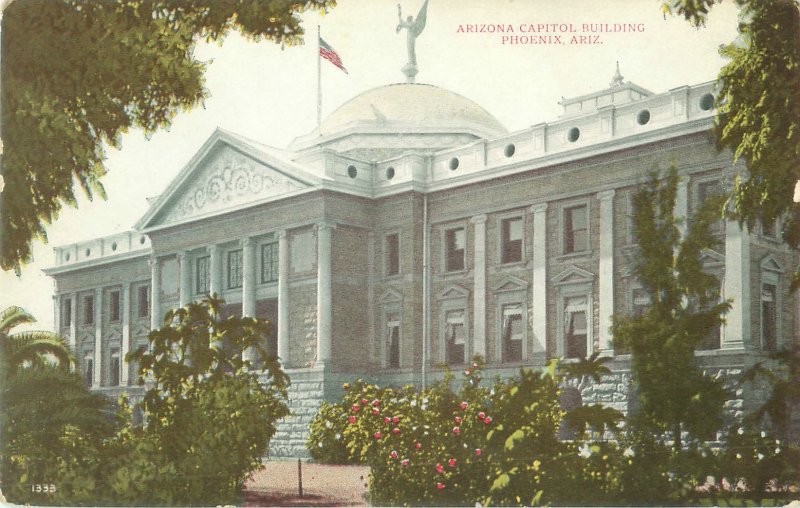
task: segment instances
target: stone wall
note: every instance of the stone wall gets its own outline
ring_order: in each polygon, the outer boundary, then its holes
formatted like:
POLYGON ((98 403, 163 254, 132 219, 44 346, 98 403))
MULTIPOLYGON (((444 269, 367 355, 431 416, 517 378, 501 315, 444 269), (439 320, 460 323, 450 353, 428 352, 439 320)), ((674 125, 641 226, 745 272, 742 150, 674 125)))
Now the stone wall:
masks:
POLYGON ((305 445, 308 436, 310 424, 324 398, 324 371, 313 369, 305 369, 301 370, 291 370, 287 372, 292 380, 288 390, 290 415, 278 422, 277 430, 270 443, 269 458, 278 458, 299 457, 306 458, 310 457, 305 445))

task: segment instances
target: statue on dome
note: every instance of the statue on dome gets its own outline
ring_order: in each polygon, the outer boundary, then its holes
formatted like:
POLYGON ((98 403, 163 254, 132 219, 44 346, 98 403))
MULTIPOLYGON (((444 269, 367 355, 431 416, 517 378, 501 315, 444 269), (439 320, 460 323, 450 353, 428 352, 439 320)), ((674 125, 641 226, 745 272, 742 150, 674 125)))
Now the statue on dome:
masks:
POLYGON ((408 63, 403 67, 402 71, 406 76, 408 83, 414 83, 414 78, 418 71, 415 50, 415 41, 425 28, 427 11, 428 0, 425 0, 415 20, 412 16, 408 16, 406 20, 403 20, 401 7, 398 3, 398 15, 399 23, 395 31, 399 33, 404 27, 407 31, 407 39, 408 63))

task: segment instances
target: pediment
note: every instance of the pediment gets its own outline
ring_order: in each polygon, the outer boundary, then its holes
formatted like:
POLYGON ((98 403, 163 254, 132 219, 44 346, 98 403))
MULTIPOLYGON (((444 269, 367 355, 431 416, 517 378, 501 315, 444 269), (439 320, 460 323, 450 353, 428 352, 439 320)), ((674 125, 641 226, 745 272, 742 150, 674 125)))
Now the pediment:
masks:
POLYGON ((393 303, 397 303, 402 302, 403 296, 399 291, 392 289, 387 289, 381 296, 378 301, 382 304, 393 303))
POLYGON ((450 285, 439 294, 439 299, 444 299, 465 298, 469 296, 469 291, 465 288, 459 285, 450 285))
POLYGON ((784 273, 784 268, 772 255, 768 255, 762 260, 760 265, 762 270, 770 271, 778 273, 784 273))
POLYGON ((503 292, 524 290, 528 288, 528 284, 525 280, 512 276, 510 276, 505 279, 498 285, 494 288, 494 292, 503 292))
POLYGON ((573 284, 582 284, 591 283, 594 281, 595 275, 588 271, 580 268, 573 265, 562 271, 553 278, 553 282, 558 285, 573 284))
POLYGON ((159 225, 184 222, 261 202, 273 198, 291 194, 311 187, 318 183, 319 178, 305 171, 295 163, 281 159, 268 152, 262 147, 226 132, 217 130, 190 162, 155 201, 148 212, 137 224, 137 228, 152 228, 159 225))
POLYGON ((700 256, 700 261, 702 266, 709 266, 724 265, 725 260, 724 255, 718 252, 711 249, 703 249, 700 256))
POLYGON ((121 331, 117 328, 115 327, 110 329, 107 335, 106 339, 112 341, 117 341, 121 340, 121 331))

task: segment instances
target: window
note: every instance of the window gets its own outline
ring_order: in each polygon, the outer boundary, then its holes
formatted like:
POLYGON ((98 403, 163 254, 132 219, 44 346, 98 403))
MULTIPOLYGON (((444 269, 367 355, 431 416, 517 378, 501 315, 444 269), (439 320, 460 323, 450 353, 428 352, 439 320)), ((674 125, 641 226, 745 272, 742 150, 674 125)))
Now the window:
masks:
POLYGON ((196 294, 206 294, 210 292, 210 256, 203 256, 197 258, 195 262, 195 288, 196 294))
POLYGON ((84 359, 84 382, 87 387, 91 387, 93 383, 94 370, 93 359, 91 353, 87 353, 84 359))
MULTIPOLYGON (((717 180, 710 180, 706 181, 702 181, 697 184, 695 211, 699 210, 707 200, 719 196, 721 193, 720 182, 717 180)), ((712 232, 721 230, 722 226, 721 220, 711 223, 711 228, 712 232)))
POLYGON ((587 356, 588 344, 588 313, 587 296, 565 298, 564 316, 565 320, 564 326, 565 358, 583 358, 587 356))
POLYGON ((466 230, 462 227, 445 230, 445 271, 449 272, 456 271, 460 271, 465 269, 466 230))
POLYGON ((399 313, 391 313, 387 315, 386 332, 386 366, 389 368, 400 368, 400 320, 399 313))
POLYGON ((449 365, 457 365, 465 363, 466 328, 465 327, 465 311, 462 309, 447 311, 445 315, 445 362, 449 365))
POLYGON ((650 298, 646 290, 639 288, 633 290, 632 299, 632 315, 636 317, 640 317, 645 314, 650 305, 650 298))
POLYGON ((775 351, 777 348, 777 289, 775 285, 771 284, 763 284, 761 298, 761 331, 762 349, 769 351, 775 351))
POLYGON ((279 246, 278 242, 273 242, 262 245, 261 251, 261 283, 268 283, 278 281, 280 268, 279 259, 279 246))
POLYGON ((522 261, 523 231, 523 221, 521 217, 502 219, 501 224, 501 263, 510 263, 522 261))
POLYGON ((120 291, 111 291, 109 294, 109 322, 116 322, 120 320, 120 291))
POLYGON ((110 386, 118 386, 120 383, 120 357, 118 349, 111 349, 110 370, 110 386))
POLYGON ((239 250, 230 251, 227 258, 228 264, 227 270, 228 278, 227 285, 228 289, 233 289, 242 287, 243 279, 243 250, 239 249, 239 250))
POLYGON ((61 321, 63 327, 68 327, 72 325, 72 299, 68 298, 63 301, 62 306, 62 317, 61 321))
POLYGON ((137 290, 137 316, 141 318, 148 317, 150 312, 149 293, 149 286, 140 286, 137 290))
POLYGON ((502 360, 505 362, 517 362, 522 361, 523 351, 524 329, 523 314, 521 304, 511 304, 502 306, 502 339, 503 345, 502 360))
POLYGON ((777 239, 777 229, 775 220, 771 221, 763 221, 762 219, 761 226, 761 230, 762 236, 772 239, 777 239))
MULTIPOLYGON (((715 325, 703 339, 699 348, 701 350, 713 350, 721 348, 721 325, 715 325)), ((715 300, 710 299, 702 310, 706 310, 715 304, 715 300)), ((719 295, 723 294, 720 290, 719 295)))
POLYGON ((564 209, 564 254, 579 252, 588 251, 588 214, 587 205, 581 205, 564 209))
POLYGON ((94 323, 94 295, 88 295, 83 297, 83 325, 90 325, 94 323))
POLYGON ((385 242, 386 270, 386 275, 389 276, 398 275, 400 271, 399 246, 399 233, 394 233, 385 236, 385 242))

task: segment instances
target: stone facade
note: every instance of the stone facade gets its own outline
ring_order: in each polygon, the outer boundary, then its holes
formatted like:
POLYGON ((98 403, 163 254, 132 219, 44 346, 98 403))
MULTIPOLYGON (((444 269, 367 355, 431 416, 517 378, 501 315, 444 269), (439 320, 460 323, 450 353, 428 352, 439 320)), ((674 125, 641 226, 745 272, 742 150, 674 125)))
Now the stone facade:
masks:
MULTIPOLYGON (((167 310, 213 292, 225 298, 231 312, 271 319, 274 337, 268 343, 292 377, 291 416, 283 422, 272 446, 275 456, 301 455, 309 421, 320 402, 339 396, 341 383, 361 377, 385 384, 426 383, 443 376, 444 365, 458 370, 477 353, 485 358, 489 375, 513 375, 520 366, 541 367, 548 358, 585 356, 596 350, 613 358, 613 374, 581 390, 581 398, 627 411, 630 398, 630 357, 615 348, 608 329, 612 313, 629 313, 646 303, 632 269, 636 254, 632 229, 632 196, 653 171, 675 166, 681 177, 675 212, 689 220, 711 188, 725 189, 745 167, 733 164, 729 153, 717 151, 707 136, 715 112, 706 106, 713 86, 702 84, 655 95, 629 83, 564 103, 564 117, 510 134, 482 108, 455 94, 427 85, 403 84, 370 91, 323 123, 322 132, 299 138, 288 151, 273 149, 221 130, 212 135, 131 232, 55 249, 57 262, 47 273, 56 279, 56 326, 75 346, 81 370, 94 388, 111 394, 124 390, 137 394, 135 367, 121 361, 127 352, 146 345, 146 335, 167 310), (375 124, 372 108, 384 112, 385 119, 375 124), (416 104, 414 108, 398 107, 396 99, 416 104), (437 114, 420 118, 426 107, 437 114), (583 113, 571 111, 580 102, 583 113)), ((798 298, 789 292, 789 275, 798 263, 798 255, 781 242, 779 231, 760 226, 750 233, 722 220, 715 231, 719 246, 703 254, 706 269, 719 278, 724 297, 733 299, 733 308, 719 334, 698 356, 705 367, 732 379, 774 349, 798 342, 798 298)), ((727 405, 733 416, 739 416, 753 401, 741 393, 727 405)))

